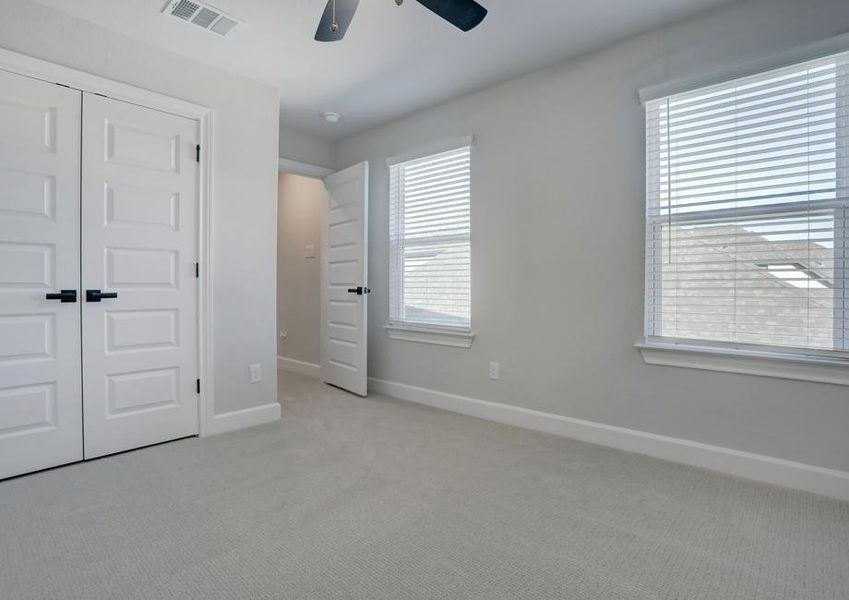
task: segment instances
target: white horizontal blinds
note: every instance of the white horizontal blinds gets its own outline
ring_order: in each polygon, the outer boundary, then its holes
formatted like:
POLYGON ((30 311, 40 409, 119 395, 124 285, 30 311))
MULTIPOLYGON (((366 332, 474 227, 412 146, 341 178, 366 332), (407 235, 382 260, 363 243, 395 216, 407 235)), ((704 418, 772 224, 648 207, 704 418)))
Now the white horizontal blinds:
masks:
POLYGON ((647 103, 647 145, 646 336, 745 345, 847 351, 846 261, 848 196, 849 84, 849 54, 841 54, 647 103))
POLYGON ((394 323, 470 329, 470 146, 459 148, 391 166, 390 263, 390 321, 394 323))

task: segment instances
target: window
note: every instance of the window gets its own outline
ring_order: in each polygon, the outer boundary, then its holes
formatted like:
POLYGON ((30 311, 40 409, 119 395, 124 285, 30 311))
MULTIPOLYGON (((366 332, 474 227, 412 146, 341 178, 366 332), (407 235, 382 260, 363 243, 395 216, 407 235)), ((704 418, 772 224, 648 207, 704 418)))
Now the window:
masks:
POLYGON ((849 53, 845 53, 647 102, 646 311, 646 341, 685 343, 691 342, 728 348, 847 358, 849 335, 847 307, 847 240, 849 236, 849 53))
POLYGON ((463 146, 412 160, 390 164, 390 328, 414 328, 467 333, 470 329, 470 145, 463 146))

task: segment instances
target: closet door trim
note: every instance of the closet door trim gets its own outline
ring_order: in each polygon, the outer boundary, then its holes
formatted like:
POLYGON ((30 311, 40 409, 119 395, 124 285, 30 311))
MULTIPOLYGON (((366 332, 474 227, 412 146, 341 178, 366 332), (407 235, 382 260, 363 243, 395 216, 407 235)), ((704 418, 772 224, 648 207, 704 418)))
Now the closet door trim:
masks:
POLYGON ((212 351, 213 312, 212 291, 212 227, 213 157, 214 147, 213 132, 214 110, 208 107, 56 64, 0 48, 0 70, 64 86, 188 118, 198 121, 200 145, 198 232, 199 279, 198 298, 198 346, 200 388, 199 399, 199 433, 201 437, 217 433, 221 428, 214 415, 214 387, 212 377, 214 370, 212 351))

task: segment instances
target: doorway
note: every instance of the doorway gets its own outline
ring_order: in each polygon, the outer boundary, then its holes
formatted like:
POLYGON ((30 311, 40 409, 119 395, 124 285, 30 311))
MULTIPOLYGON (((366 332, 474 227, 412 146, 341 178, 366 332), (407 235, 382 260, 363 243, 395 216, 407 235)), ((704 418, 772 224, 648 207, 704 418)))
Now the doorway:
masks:
POLYGON ((318 378, 320 377, 320 331, 321 315, 320 298, 321 276, 321 214, 324 195, 324 185, 322 179, 290 172, 280 172, 278 182, 277 265, 278 282, 277 287, 278 364, 282 369, 318 378))
POLYGON ((371 290, 368 286, 368 162, 363 162, 334 173, 324 169, 281 160, 278 206, 278 364, 285 369, 319 377, 324 382, 362 396, 367 395, 368 298, 371 290), (281 168, 284 163, 297 166, 294 171, 281 168), (318 310, 318 324, 316 328, 316 306, 318 310), (327 175, 319 180, 317 175, 327 175))

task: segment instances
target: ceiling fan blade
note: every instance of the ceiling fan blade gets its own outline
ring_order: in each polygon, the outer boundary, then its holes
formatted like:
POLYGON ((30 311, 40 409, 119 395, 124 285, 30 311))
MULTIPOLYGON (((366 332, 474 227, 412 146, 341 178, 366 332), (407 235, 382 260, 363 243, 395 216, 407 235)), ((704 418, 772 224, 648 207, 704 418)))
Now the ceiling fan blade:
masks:
POLYGON ((416 0, 421 4, 452 24, 465 32, 471 30, 482 22, 488 11, 474 0, 416 0))
POLYGON ((352 20, 360 0, 335 0, 335 16, 338 27, 336 31, 332 31, 331 26, 333 19, 333 4, 334 0, 328 0, 314 38, 316 41, 327 42, 338 41, 344 38, 346 32, 352 20))

